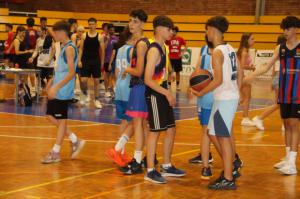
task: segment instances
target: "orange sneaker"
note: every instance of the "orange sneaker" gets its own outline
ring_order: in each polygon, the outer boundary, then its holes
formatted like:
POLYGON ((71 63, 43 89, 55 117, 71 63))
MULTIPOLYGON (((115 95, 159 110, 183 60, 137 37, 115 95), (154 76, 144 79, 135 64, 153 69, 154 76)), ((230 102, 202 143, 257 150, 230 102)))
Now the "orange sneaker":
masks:
POLYGON ((120 153, 118 152, 113 148, 106 151, 106 153, 107 157, 113 161, 115 163, 121 167, 123 167, 127 165, 128 164, 124 162, 122 158, 120 153))
POLYGON ((124 152, 124 154, 121 154, 121 157, 124 163, 125 162, 127 164, 132 161, 132 157, 124 152))

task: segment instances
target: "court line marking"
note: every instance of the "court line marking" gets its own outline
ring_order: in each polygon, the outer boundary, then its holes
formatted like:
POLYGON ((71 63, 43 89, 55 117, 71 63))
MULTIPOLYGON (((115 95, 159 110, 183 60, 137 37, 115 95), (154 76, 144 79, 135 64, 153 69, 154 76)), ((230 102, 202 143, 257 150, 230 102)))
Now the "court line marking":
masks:
MULTIPOLYGON (((16 135, 0 134, 0 137, 9 138, 29 139, 46 140, 54 140, 57 138, 51 137, 47 137, 29 136, 20 136, 16 135)), ((235 144, 238 146, 253 147, 281 147, 286 145, 272 144, 245 144, 242 143, 238 144, 239 143, 235 144)), ((84 140, 88 142, 101 143, 116 143, 117 140, 92 140, 86 139, 88 140, 84 140)), ((189 143, 179 142, 175 142, 174 145, 189 146, 198 146, 201 144, 197 143, 189 143)), ((133 144, 136 142, 126 142, 129 144, 133 144)), ((159 146, 160 145, 164 144, 162 142, 158 142, 159 146)), ((248 138, 251 139, 253 138, 248 138)), ((65 139, 68 140, 70 139, 65 139)), ((267 134, 266 136, 268 136, 267 134)))
MULTIPOLYGON (((33 185, 17 189, 9 191, 4 191, 0 192, 0 196, 4 196, 15 193, 25 191, 36 188, 43 187, 48 185, 71 180, 84 177, 98 174, 103 173, 109 171, 116 170, 115 166, 114 168, 109 168, 96 171, 86 173, 78 175, 68 177, 56 180, 50 181, 43 183, 35 185, 33 185)), ((195 149, 175 154, 171 156, 173 157, 177 157, 178 156, 187 154, 192 153, 199 150, 200 149, 195 149)), ((162 159, 162 157, 157 158, 160 159, 162 159)))
MULTIPOLYGON (((34 125, 30 126, 26 125, 27 126, 21 125, 14 126, 14 125, 7 126, 3 125, 5 126, 0 126, 0 128, 57 128, 56 126, 52 125, 34 125)), ((105 125, 104 123, 101 123, 97 124, 90 124, 74 125, 68 125, 68 127, 83 127, 96 126, 100 126, 105 125)))

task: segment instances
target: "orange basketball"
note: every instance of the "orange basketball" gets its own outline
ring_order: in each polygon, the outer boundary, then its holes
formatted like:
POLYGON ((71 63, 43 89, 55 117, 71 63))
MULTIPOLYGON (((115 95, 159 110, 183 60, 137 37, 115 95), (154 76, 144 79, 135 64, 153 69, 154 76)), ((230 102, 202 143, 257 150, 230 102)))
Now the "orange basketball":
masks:
POLYGON ((201 91, 204 88, 211 82, 213 78, 210 72, 207 70, 200 69, 193 72, 190 77, 190 87, 197 91, 201 91))

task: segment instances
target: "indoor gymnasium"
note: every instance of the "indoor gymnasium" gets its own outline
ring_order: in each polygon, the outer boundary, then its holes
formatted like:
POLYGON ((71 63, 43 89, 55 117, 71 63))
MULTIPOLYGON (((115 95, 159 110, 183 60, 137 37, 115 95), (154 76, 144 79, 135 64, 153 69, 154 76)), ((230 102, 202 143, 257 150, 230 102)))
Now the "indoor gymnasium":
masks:
POLYGON ((66 198, 76 199, 115 198, 219 199, 224 198, 249 199, 300 199, 299 157, 300 77, 300 0, 294 0, 185 0, 84 0, 0 0, 0 198, 23 199, 66 198))

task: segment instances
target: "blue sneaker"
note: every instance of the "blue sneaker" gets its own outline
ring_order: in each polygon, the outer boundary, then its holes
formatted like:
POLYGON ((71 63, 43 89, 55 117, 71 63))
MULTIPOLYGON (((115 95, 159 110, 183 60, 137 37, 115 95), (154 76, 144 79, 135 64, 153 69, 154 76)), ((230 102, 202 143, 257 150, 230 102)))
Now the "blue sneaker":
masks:
POLYGON ((167 182, 163 176, 162 178, 162 176, 159 172, 154 169, 154 170, 151 171, 146 173, 145 177, 143 178, 146 180, 153 183, 160 184, 165 184, 167 182))
POLYGON ((167 168, 163 168, 163 167, 162 165, 160 170, 162 174, 162 176, 167 177, 182 177, 186 175, 186 172, 183 170, 178 169, 174 166, 172 164, 172 166, 167 168))
POLYGON ((236 190, 237 188, 237 187, 234 180, 230 181, 226 179, 223 175, 222 173, 221 176, 214 182, 208 185, 209 190, 210 189, 217 190, 236 190))
POLYGON ((201 172, 201 179, 206 180, 210 180, 210 179, 212 176, 212 172, 211 167, 206 167, 208 168, 204 167, 203 168, 201 172))

